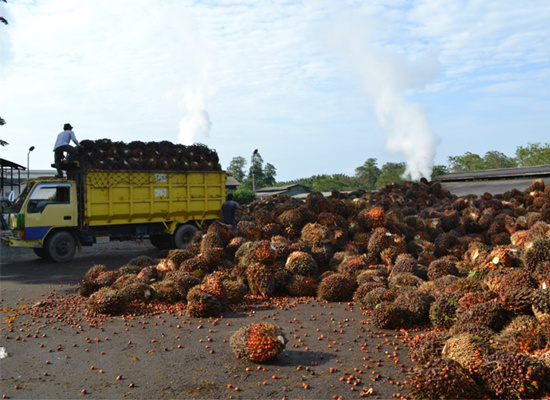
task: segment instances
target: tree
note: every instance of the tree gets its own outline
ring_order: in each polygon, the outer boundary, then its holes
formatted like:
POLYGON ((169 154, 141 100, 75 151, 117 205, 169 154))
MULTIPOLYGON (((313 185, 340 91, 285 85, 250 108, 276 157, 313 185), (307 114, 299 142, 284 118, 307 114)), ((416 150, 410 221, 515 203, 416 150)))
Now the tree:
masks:
POLYGON ((448 157, 450 168, 452 172, 460 172, 476 170, 484 170, 484 163, 483 158, 476 154, 467 151, 464 155, 460 156, 450 156, 448 157))
POLYGON ((381 188, 388 184, 402 182, 403 180, 402 176, 405 172, 406 166, 404 162, 396 163, 388 162, 382 166, 380 175, 376 183, 376 188, 381 188))
POLYGON ((245 177, 244 168, 246 165, 246 160, 244 157, 238 156, 239 157, 234 157, 231 161, 228 168, 227 167, 227 172, 231 174, 238 181, 242 183, 244 181, 245 177))
POLYGON ((542 143, 529 143, 526 147, 518 146, 516 150, 516 159, 517 165, 522 167, 542 165, 550 164, 550 143, 540 144, 542 143))
POLYGON ((263 170, 264 179, 264 183, 268 186, 273 186, 277 183, 275 178, 277 173, 276 170, 275 166, 270 163, 266 163, 266 164, 263 170))
POLYGON ((249 169, 248 177, 247 178, 252 180, 252 189, 254 190, 265 186, 264 182, 263 161, 261 156, 258 151, 259 150, 254 150, 251 160, 251 165, 249 169))
POLYGON ((255 194, 252 190, 244 188, 240 188, 233 192, 234 200, 235 201, 240 204, 248 204, 252 202, 255 198, 255 194))
POLYGON ((488 151, 485 155, 483 159, 484 165, 484 169, 510 168, 516 167, 517 163, 513 158, 509 157, 502 153, 497 151, 488 151))
POLYGON ((377 167, 377 159, 373 158, 368 158, 363 165, 355 169, 356 176, 358 183, 362 188, 366 190, 370 190, 375 189, 377 181, 382 171, 377 167))
POLYGON ((432 170, 431 179, 434 179, 435 177, 449 173, 449 171, 447 167, 443 165, 434 165, 433 169, 432 170))

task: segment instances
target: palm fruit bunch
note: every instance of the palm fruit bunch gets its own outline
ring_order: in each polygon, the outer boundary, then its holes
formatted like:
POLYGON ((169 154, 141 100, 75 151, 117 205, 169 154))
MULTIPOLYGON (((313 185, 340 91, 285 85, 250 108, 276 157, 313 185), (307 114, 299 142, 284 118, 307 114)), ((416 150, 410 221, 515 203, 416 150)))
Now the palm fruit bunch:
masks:
POLYGON ((320 224, 316 223, 308 223, 302 228, 301 233, 301 240, 312 247, 318 246, 322 246, 333 242, 333 233, 326 227, 320 224))
POLYGON ((277 287, 275 274, 276 270, 273 264, 268 265, 258 262, 253 262, 246 268, 246 278, 251 294, 255 295, 259 295, 264 297, 268 297, 274 294, 277 287))
POLYGON ((407 253, 402 253, 396 257, 395 263, 391 269, 390 277, 402 273, 410 273, 423 278, 421 270, 419 267, 418 262, 411 254, 407 253))
POLYGON ((532 299, 532 310, 535 316, 540 323, 545 323, 550 325, 550 289, 544 284, 539 288, 533 291, 531 301, 532 299))
POLYGON ((201 144, 195 144, 188 146, 180 144, 175 144, 168 141, 154 142, 147 142, 135 141, 128 143, 106 139, 82 140, 79 147, 78 160, 82 166, 89 169, 112 170, 172 170, 187 171, 191 170, 210 171, 222 171, 217 152, 201 144))
POLYGON ((384 287, 378 287, 369 291, 364 295, 357 298, 358 304, 367 310, 374 310, 379 303, 386 302, 393 302, 395 298, 395 293, 391 290, 384 287))
POLYGON ((175 281, 164 279, 157 282, 152 283, 151 287, 154 293, 154 298, 160 302, 169 303, 174 303, 180 300, 181 296, 175 281))
POLYGON ((372 266, 366 270, 362 270, 356 277, 357 284, 360 285, 367 282, 372 282, 383 283, 386 287, 387 283, 387 270, 382 266, 378 267, 376 266, 372 266))
POLYGON ((457 320, 454 325, 461 325, 471 323, 484 326, 498 332, 503 327, 505 319, 505 313, 501 306, 498 303, 491 301, 476 304, 457 314, 457 320))
POLYGON ((423 324, 429 321, 429 316, 430 306, 434 299, 428 294, 417 289, 405 291, 398 295, 394 303, 398 307, 402 310, 402 317, 405 322, 415 325, 419 324, 423 324))
POLYGON ((230 344, 237 358, 245 358, 255 363, 263 363, 275 357, 283 351, 287 342, 285 336, 280 327, 269 323, 253 323, 249 325, 242 327, 233 334, 230 339, 230 344))
POLYGON ((318 290, 318 281, 316 277, 299 275, 292 275, 286 285, 286 290, 289 295, 299 297, 315 297, 318 290))
POLYGON ((84 276, 79 288, 79 294, 82 296, 87 297, 100 288, 98 284, 96 283, 96 279, 102 274, 107 271, 106 265, 98 264, 93 266, 88 270, 84 276))
POLYGON ((327 276, 321 280, 318 289, 317 295, 318 299, 332 302, 347 301, 351 299, 356 286, 356 282, 342 274, 334 273, 327 276))
POLYGON ((493 347, 499 351, 511 353, 522 353, 531 354, 538 350, 544 348, 548 341, 541 325, 533 315, 518 315, 507 324, 493 339, 493 347))
POLYGON ((142 268, 140 272, 137 274, 137 278, 144 283, 149 284, 153 283, 159 279, 159 274, 155 266, 147 266, 142 268))
POLYGON ((380 227, 385 227, 387 223, 387 219, 386 214, 383 207, 379 206, 372 206, 358 213, 358 220, 362 229, 366 231, 370 231, 380 227))
POLYGON ((94 283, 98 288, 111 286, 118 279, 119 275, 117 271, 106 271, 102 273, 95 279, 94 283))
POLYGON ((167 273, 165 280, 169 280, 174 282, 177 291, 179 295, 180 299, 186 301, 187 295, 190 289, 195 286, 199 285, 201 282, 199 279, 187 272, 182 270, 178 270, 176 271, 172 271, 167 273))
POLYGON ((188 249, 170 249, 166 257, 167 260, 171 260, 177 268, 175 269, 179 269, 179 268, 184 261, 188 259, 192 258, 196 255, 193 252, 188 249))
POLYGON ((316 277, 318 270, 317 264, 315 260, 311 254, 306 252, 300 251, 296 251, 289 254, 285 264, 285 270, 294 275, 300 275, 305 276, 316 277))
POLYGON ((163 276, 170 271, 174 271, 178 269, 180 265, 176 265, 174 261, 170 259, 166 258, 164 258, 159 260, 159 261, 155 267, 158 273, 163 276))
POLYGON ((458 270, 456 266, 456 262, 452 259, 448 257, 445 257, 434 261, 429 264, 427 271, 427 278, 432 281, 438 278, 443 277, 447 275, 458 275, 458 270))
POLYGON ((252 244, 245 256, 243 257, 242 262, 246 265, 254 262, 261 263, 265 265, 271 265, 276 261, 277 257, 277 252, 271 248, 271 242, 267 240, 262 240, 252 244))
POLYGON ((493 398, 518 399, 541 398, 548 388, 550 371, 542 362, 534 358, 524 354, 520 354, 496 352, 484 358, 479 370, 478 375, 489 391, 489 395, 493 398))
POLYGON ((457 362, 451 359, 443 358, 436 358, 419 367, 415 368, 410 380, 411 396, 415 399, 477 399, 481 398, 482 390, 477 384, 465 368, 464 368, 457 362))
POLYGON ((384 284, 380 282, 377 282, 371 281, 369 282, 365 282, 358 286, 353 295, 353 301, 357 304, 362 305, 365 297, 366 296, 373 290, 377 288, 386 288, 384 284))
POLYGON ((117 314, 123 310, 126 304, 127 300, 118 290, 108 287, 104 287, 90 295, 88 301, 89 309, 93 312, 99 314, 108 314, 113 315, 117 314))
POLYGON ((433 359, 440 358, 445 343, 449 337, 448 332, 436 331, 428 331, 430 332, 420 334, 416 336, 407 343, 407 351, 409 359, 415 364, 422 365, 433 359))
POLYGON ((410 289, 419 287, 425 282, 421 278, 411 273, 400 273, 390 277, 388 284, 389 288, 397 291, 405 289, 410 289))
POLYGON ((184 271, 189 273, 199 279, 202 279, 208 272, 208 266, 203 256, 200 254, 192 258, 186 260, 180 265, 180 269, 184 271))
POLYGON ((352 256, 349 256, 343 259, 343 261, 337 266, 337 271, 342 274, 353 280, 356 280, 358 275, 369 267, 369 261, 366 256, 360 255, 356 255, 352 256))
POLYGON ((236 279, 229 279, 223 280, 223 284, 226 289, 227 295, 227 300, 229 304, 237 304, 241 302, 249 291, 248 287, 242 279, 238 278, 236 279))
POLYGON ((211 294, 216 297, 224 309, 227 309, 228 305, 228 296, 226 288, 222 280, 215 274, 211 274, 204 277, 202 285, 199 287, 206 292, 211 294))
POLYGON ((142 302, 146 302, 150 301, 153 296, 154 292, 151 286, 139 281, 127 284, 121 287, 119 292, 128 302, 137 301, 142 302))
POLYGON ((152 257, 144 255, 140 255, 140 256, 135 257, 128 262, 127 265, 139 267, 140 269, 150 265, 152 265, 156 264, 156 261, 152 257))
POLYGON ((121 289, 126 286, 135 283, 141 283, 141 281, 137 278, 137 274, 123 274, 118 277, 115 282, 114 282, 109 286, 117 290, 121 289))
POLYGON ((334 210, 334 208, 330 201, 323 196, 320 192, 315 192, 306 198, 306 205, 312 212, 316 214, 320 214, 325 212, 328 213, 332 213, 334 210))
POLYGON ((459 298, 456 294, 449 294, 438 298, 430 305, 429 318, 434 327, 449 329, 456 321, 456 317, 459 298))
POLYGON ((199 286, 195 286, 188 291, 187 298, 187 307, 186 312, 189 317, 199 318, 208 317, 219 317, 223 311, 223 306, 216 296, 206 291, 199 286))
POLYGON ((396 329, 403 325, 403 314, 402 309, 392 302, 388 301, 382 301, 373 308, 371 315, 371 320, 374 326, 380 329, 396 329))
POLYGON ((505 310, 509 310, 518 313, 522 313, 531 309, 531 297, 533 292, 537 287, 537 281, 525 270, 510 270, 503 276, 501 280, 497 299, 499 303, 505 310))
POLYGON ((453 360, 457 362, 470 373, 475 373, 478 369, 484 356, 490 353, 490 349, 488 343, 483 338, 472 333, 464 332, 452 336, 446 340, 442 350, 442 356, 453 360))
POLYGON ((546 237, 542 237, 534 240, 528 247, 524 254, 524 261, 526 269, 535 276, 547 272, 545 263, 550 262, 550 238, 546 237))

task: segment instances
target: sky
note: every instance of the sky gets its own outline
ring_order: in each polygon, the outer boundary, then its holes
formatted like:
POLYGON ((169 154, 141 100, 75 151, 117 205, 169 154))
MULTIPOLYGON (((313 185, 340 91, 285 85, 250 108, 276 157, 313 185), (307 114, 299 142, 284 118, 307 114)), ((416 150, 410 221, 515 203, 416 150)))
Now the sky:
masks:
POLYGON ((237 155, 246 158, 249 167, 253 151, 257 148, 264 162, 276 166, 278 182, 325 174, 353 174, 368 158, 376 158, 379 167, 388 162, 405 162, 411 180, 430 175, 433 165, 448 165, 449 156, 497 151, 513 157, 518 146, 550 142, 550 3, 546 0, 506 1, 498 0, 223 0, 148 0, 10 0, 0 3, 0 13, 10 24, 0 26, 0 115, 7 123, 0 128, 0 137, 10 145, 0 148, 0 157, 36 169, 51 169, 55 138, 67 122, 72 124, 78 140, 108 138, 114 141, 170 141, 183 144, 200 143, 217 150, 223 170, 237 155))

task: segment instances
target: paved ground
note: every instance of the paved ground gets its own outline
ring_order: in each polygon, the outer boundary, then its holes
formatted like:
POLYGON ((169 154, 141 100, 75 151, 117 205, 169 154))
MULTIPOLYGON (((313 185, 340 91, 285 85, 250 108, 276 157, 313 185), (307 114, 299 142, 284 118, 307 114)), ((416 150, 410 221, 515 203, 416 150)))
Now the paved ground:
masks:
POLYGON ((274 301, 244 305, 233 312, 226 312, 222 318, 201 320, 186 317, 183 306, 150 308, 148 315, 129 315, 99 319, 88 316, 85 311, 85 302, 75 294, 78 282, 92 265, 100 263, 114 270, 139 254, 159 255, 149 243, 109 243, 85 249, 69 264, 46 263, 30 251, 1 248, 0 343, 9 356, 0 360, 2 386, 1 393, 9 398, 53 399, 86 397, 99 398, 258 398, 321 399, 334 398, 355 399, 363 397, 389 398, 408 393, 403 386, 410 366, 403 343, 408 333, 376 330, 359 309, 349 304, 324 303, 311 299, 278 299, 274 301), (260 365, 236 358, 229 344, 230 336, 241 326, 260 321, 267 321, 281 326, 288 341, 285 351, 269 363, 260 365))

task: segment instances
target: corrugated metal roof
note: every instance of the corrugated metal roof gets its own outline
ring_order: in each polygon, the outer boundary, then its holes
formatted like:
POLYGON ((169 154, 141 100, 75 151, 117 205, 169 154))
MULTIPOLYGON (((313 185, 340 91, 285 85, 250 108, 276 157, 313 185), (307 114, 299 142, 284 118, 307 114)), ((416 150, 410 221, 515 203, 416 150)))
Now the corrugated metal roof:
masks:
POLYGON ((25 167, 5 159, 0 158, 0 167, 9 167, 21 170, 26 170, 26 168, 25 167))
POLYGON ((461 181, 485 179, 506 179, 523 178, 550 177, 550 164, 530 167, 492 169, 488 170, 459 172, 446 174, 435 177, 434 179, 442 182, 451 181, 461 181))
MULTIPOLYGON (((460 197, 465 195, 474 194, 479 196, 487 192, 493 195, 500 194, 516 189, 520 191, 523 191, 532 184, 533 179, 514 179, 510 180, 490 180, 461 182, 441 182, 442 187, 448 190, 453 194, 460 197)), ((550 184, 550 177, 548 178, 541 178, 545 183, 546 185, 550 184)))
POLYGON ((293 184, 289 185, 271 187, 266 187, 259 189, 256 190, 256 192, 277 192, 286 191, 293 187, 300 186, 309 189, 307 186, 300 184, 293 184))

